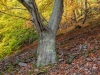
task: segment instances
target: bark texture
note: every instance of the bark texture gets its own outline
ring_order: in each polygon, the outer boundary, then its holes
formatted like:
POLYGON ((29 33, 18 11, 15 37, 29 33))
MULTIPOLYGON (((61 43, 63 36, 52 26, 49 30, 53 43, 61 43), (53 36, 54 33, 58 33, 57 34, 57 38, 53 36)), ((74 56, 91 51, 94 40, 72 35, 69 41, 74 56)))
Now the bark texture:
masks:
POLYGON ((44 29, 45 31, 45 28, 42 22, 39 14, 38 9, 36 5, 35 0, 20 0, 18 1, 24 5, 22 6, 25 6, 29 12, 32 18, 32 22, 36 29, 39 35, 41 36, 41 33, 44 29))
POLYGON ((33 22, 39 35, 39 39, 37 51, 37 67, 44 66, 49 64, 56 63, 56 58, 55 45, 55 41, 56 33, 58 29, 58 25, 59 26, 63 11, 63 0, 54 0, 54 5, 53 10, 51 16, 51 17, 47 26, 44 26, 42 22, 41 21, 40 15, 39 14, 38 9, 36 5, 35 0, 19 0, 20 4, 21 3, 26 7, 30 14, 32 18, 32 22, 33 22))
POLYGON ((55 35, 54 37, 53 33, 45 31, 45 32, 42 33, 42 37, 40 37, 38 44, 37 55, 38 53, 37 64, 38 68, 40 66, 44 66, 48 64, 55 63, 56 63, 56 58, 55 45, 55 35))
POLYGON ((54 0, 54 5, 53 9, 52 14, 49 21, 48 26, 53 32, 56 36, 56 33, 58 29, 60 22, 63 12, 63 0, 54 0))

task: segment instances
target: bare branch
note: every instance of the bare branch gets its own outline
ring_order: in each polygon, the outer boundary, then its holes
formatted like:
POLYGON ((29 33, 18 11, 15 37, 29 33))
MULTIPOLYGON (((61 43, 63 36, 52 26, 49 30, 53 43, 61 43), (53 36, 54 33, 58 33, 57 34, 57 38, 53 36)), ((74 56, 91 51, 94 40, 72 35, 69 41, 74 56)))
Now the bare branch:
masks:
POLYGON ((53 2, 53 1, 49 3, 41 10, 46 10, 46 8, 50 6, 53 2))
POLYGON ((6 10, 18 10, 18 9, 22 10, 26 10, 27 9, 19 8, 15 8, 11 7, 6 10))
POLYGON ((0 10, 0 13, 6 14, 10 16, 14 16, 15 17, 27 20, 32 21, 32 20, 22 17, 14 15, 9 14, 0 10))

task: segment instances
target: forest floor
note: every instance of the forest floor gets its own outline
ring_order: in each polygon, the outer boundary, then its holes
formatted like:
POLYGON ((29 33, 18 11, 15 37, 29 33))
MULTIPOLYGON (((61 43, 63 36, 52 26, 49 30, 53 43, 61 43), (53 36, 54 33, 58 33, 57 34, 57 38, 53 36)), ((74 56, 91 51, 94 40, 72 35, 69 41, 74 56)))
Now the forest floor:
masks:
POLYGON ((28 46, 24 47, 23 47, 21 51, 15 55, 9 56, 11 57, 6 57, 6 58, 0 61, 0 75, 100 75, 100 25, 92 25, 82 28, 77 28, 71 31, 66 34, 61 34, 57 36, 56 51, 57 51, 58 61, 57 63, 53 65, 49 65, 38 69, 37 67, 36 69, 36 54, 37 42, 34 43, 28 46))

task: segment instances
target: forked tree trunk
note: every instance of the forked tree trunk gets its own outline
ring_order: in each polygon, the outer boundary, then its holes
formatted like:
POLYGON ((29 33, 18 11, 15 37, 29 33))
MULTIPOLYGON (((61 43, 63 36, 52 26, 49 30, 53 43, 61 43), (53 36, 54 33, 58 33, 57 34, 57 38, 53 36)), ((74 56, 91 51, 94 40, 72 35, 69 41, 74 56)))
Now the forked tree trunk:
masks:
POLYGON ((55 44, 55 39, 56 33, 58 29, 58 25, 59 26, 63 11, 63 0, 54 0, 54 5, 53 9, 52 14, 49 21, 47 26, 44 26, 42 22, 41 21, 40 15, 39 14, 38 9, 36 5, 35 0, 19 0, 19 2, 21 2, 28 10, 32 18, 32 22, 33 22, 39 35, 39 39, 37 53, 37 67, 44 66, 50 64, 56 63, 56 59, 55 44))
POLYGON ((56 63, 56 58, 55 45, 55 35, 54 37, 53 33, 49 32, 45 31, 47 32, 43 32, 41 37, 39 39, 37 52, 38 56, 37 61, 37 66, 44 66, 48 64, 56 63))

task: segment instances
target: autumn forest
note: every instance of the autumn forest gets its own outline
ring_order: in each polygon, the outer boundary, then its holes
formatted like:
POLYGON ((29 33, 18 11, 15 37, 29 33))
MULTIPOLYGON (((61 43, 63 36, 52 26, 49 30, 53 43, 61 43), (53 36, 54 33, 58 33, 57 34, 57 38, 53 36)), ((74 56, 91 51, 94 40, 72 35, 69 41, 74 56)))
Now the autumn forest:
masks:
POLYGON ((100 0, 0 0, 0 75, 100 75, 100 0))

